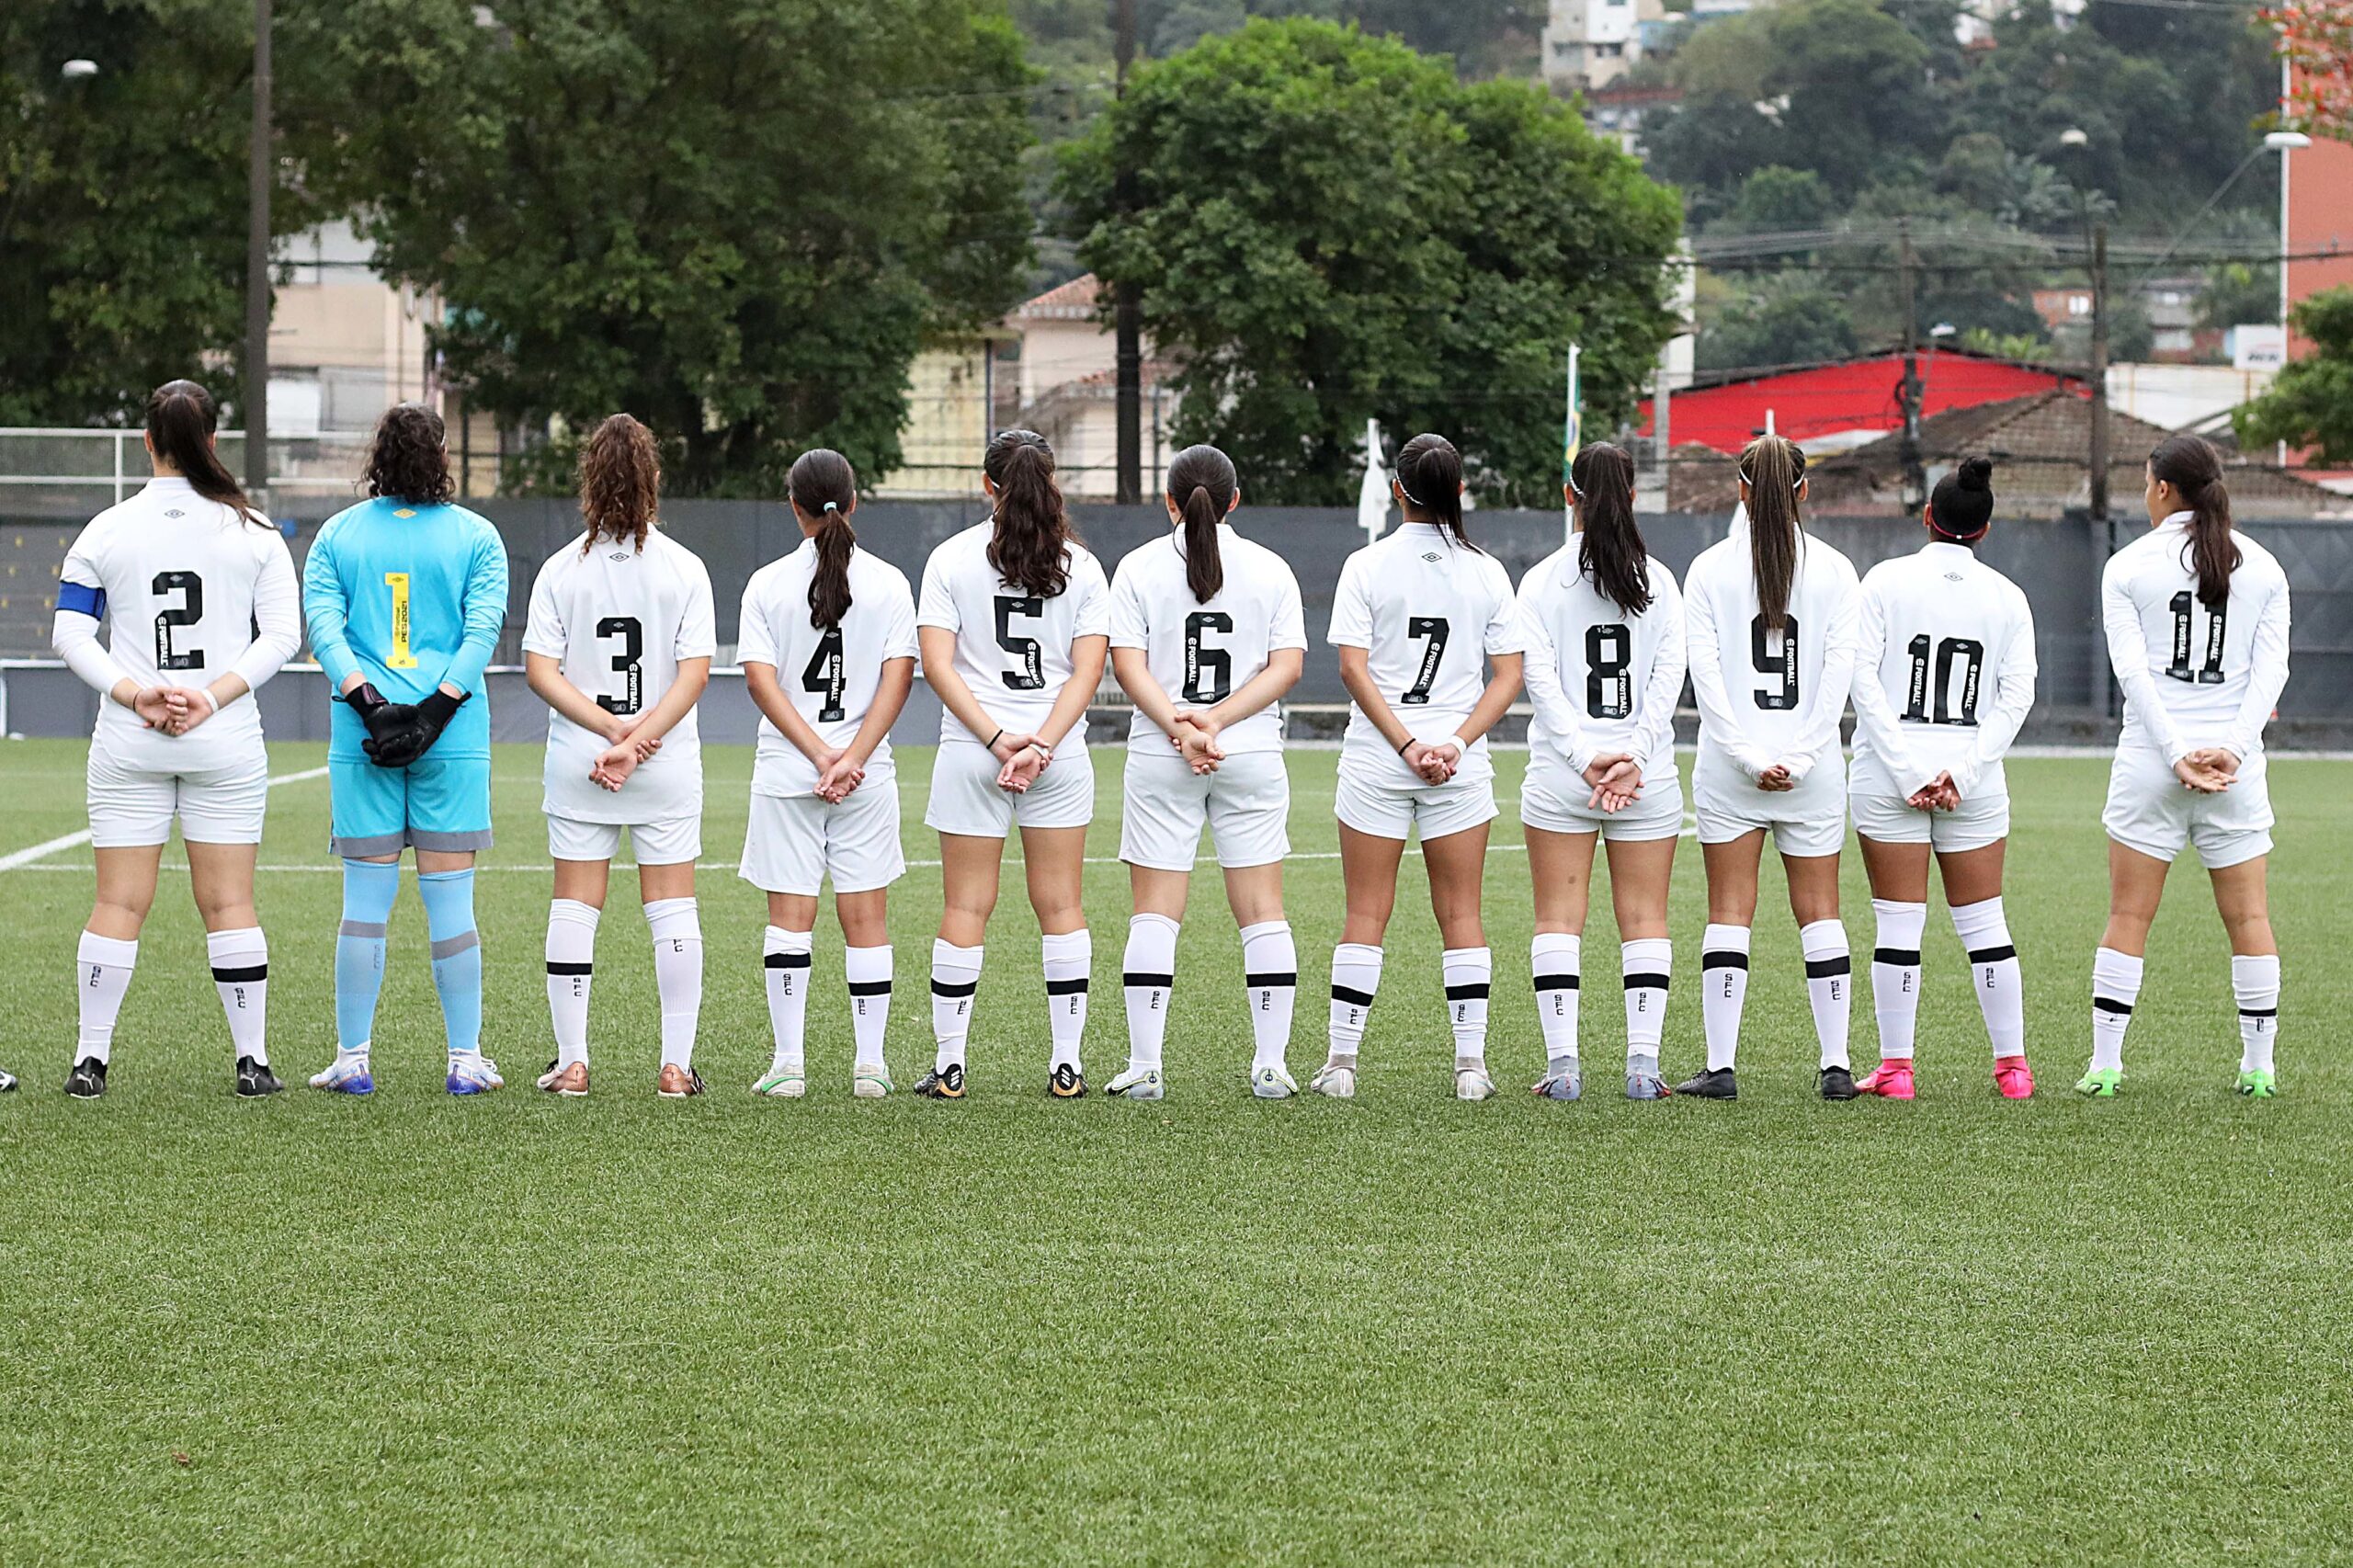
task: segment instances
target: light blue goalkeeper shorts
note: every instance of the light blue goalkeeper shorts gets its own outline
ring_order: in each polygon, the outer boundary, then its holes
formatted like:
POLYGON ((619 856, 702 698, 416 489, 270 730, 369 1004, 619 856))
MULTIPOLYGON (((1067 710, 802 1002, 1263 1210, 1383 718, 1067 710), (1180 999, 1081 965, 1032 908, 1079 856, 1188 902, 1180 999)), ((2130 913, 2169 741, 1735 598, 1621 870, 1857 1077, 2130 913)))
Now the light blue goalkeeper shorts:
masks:
POLYGON ((493 842, 491 809, 491 761, 487 756, 447 756, 436 749, 405 768, 386 768, 362 758, 331 757, 329 767, 331 792, 331 853, 342 858, 362 859, 397 854, 406 846, 427 851, 473 851, 490 847, 493 842))

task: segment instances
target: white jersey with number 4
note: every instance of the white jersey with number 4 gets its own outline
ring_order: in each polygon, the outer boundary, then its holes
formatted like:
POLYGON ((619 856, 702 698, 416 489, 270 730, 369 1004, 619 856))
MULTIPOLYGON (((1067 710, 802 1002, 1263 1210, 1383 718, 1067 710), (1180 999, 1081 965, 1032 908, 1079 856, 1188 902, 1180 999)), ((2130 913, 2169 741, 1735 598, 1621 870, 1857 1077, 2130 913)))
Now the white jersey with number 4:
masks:
POLYGON ((2200 602, 2187 524, 2191 513, 2176 513, 2112 556, 2103 572, 2102 619, 2113 669, 2126 701, 2120 747, 2139 746, 2157 752, 2169 767, 2192 749, 2222 745, 2245 761, 2261 749, 2263 733, 2288 679, 2290 608, 2287 577, 2268 550, 2234 530, 2242 562, 2232 574, 2225 605, 2212 611, 2200 602))
POLYGON ((1915 553, 1878 563, 1862 580, 1858 665, 1851 697, 1857 718, 1852 790, 1908 798, 1948 771, 1963 800, 2007 797, 2002 760, 2032 707, 2038 669, 2031 613, 2023 591, 1962 544, 1932 541, 1915 553))
MULTIPOLYGON (((1108 636, 1109 587, 1097 558, 1074 540, 1066 546, 1067 585, 1061 595, 1043 598, 1005 583, 986 557, 994 525, 985 521, 948 539, 930 554, 923 576, 915 623, 950 631, 956 637, 952 665, 994 723, 1015 734, 1033 732, 1046 721, 1073 671, 1072 645, 1082 636, 1108 636)), ((943 705, 940 733, 943 744, 986 744, 991 735, 973 736, 943 705)), ((1083 723, 1063 739, 1063 751, 1084 743, 1083 723)))
MULTIPOLYGON (((1219 524, 1220 591, 1205 602, 1197 600, 1188 582, 1183 543, 1176 532, 1143 545, 1122 558, 1110 586, 1110 646, 1143 650, 1151 676, 1179 708, 1207 708, 1222 701, 1265 670, 1275 649, 1306 649, 1302 596, 1293 571, 1279 554, 1219 524)), ((1282 749, 1281 721, 1273 705, 1220 732, 1218 746, 1228 755, 1282 749)), ((1141 710, 1131 719, 1130 748, 1156 756, 1173 754, 1167 736, 1141 710)))
MULTIPOLYGON (((1448 528, 1430 523, 1408 522, 1349 556, 1338 577, 1327 637, 1330 644, 1367 649, 1369 676, 1397 718, 1415 739, 1433 744, 1449 743, 1475 707, 1486 686, 1485 657, 1522 653, 1525 642, 1509 573, 1495 557, 1458 542, 1448 528)), ((1353 708, 1343 745, 1344 763, 1388 760, 1398 776, 1410 781, 1412 774, 1362 710, 1353 708)), ((1469 749, 1483 753, 1484 735, 1469 749)))
MULTIPOLYGON (((559 659, 564 678, 608 712, 626 717, 653 710, 676 682, 681 660, 713 657, 715 643, 712 590, 705 564, 691 551, 655 528, 648 533, 642 551, 631 540, 576 539, 544 562, 533 585, 524 651, 559 659)), ((697 712, 690 708, 619 792, 605 790, 588 777, 594 761, 611 743, 551 710, 544 770, 544 809, 551 814, 580 822, 647 825, 700 814, 702 790, 697 712)))
MULTIPOLYGON (((59 619, 73 617, 85 631, 93 620, 108 629, 108 655, 139 687, 205 687, 223 673, 235 672, 256 688, 298 648, 301 634, 300 594, 282 534, 198 493, 185 478, 156 478, 132 496, 97 515, 72 543, 60 574, 59 619)), ((149 730, 131 709, 102 699, 92 740, 115 762, 132 769, 190 773, 224 768, 262 750, 262 729, 256 703, 245 697, 231 702, 184 737, 149 730)))
MULTIPOLYGON (((741 608, 737 662, 770 665, 792 707, 830 748, 845 748, 855 739, 873 705, 885 661, 917 657, 915 608, 907 579, 899 569, 861 548, 852 549, 847 575, 852 603, 836 628, 820 630, 813 622, 809 596, 817 561, 815 542, 806 540, 797 551, 760 569, 748 582, 741 608)), ((759 726, 753 789, 757 795, 812 795, 819 777, 814 765, 764 716, 759 726)), ((888 787, 895 767, 887 735, 870 757, 860 792, 888 787)))

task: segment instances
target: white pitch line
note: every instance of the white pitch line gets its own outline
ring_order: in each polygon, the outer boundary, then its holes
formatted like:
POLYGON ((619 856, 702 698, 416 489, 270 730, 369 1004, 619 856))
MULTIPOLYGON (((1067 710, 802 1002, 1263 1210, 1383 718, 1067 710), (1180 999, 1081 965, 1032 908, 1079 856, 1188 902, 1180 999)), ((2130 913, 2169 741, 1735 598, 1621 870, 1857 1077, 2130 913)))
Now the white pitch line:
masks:
MULTIPOLYGON (((0 857, 0 872, 24 869, 84 869, 80 867, 63 868, 39 867, 35 864, 52 854, 89 843, 92 837, 91 830, 85 829, 0 857)), ((330 769, 324 767, 269 778, 267 784, 271 788, 325 776, 330 769)))

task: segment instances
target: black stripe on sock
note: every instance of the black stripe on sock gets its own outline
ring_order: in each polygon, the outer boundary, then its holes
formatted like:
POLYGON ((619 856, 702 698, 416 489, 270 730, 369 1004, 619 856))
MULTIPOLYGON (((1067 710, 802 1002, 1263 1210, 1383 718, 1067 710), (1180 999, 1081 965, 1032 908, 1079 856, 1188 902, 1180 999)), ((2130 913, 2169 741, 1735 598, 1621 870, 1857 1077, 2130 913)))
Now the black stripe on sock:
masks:
POLYGON ((267 976, 267 965, 264 964, 248 967, 239 968, 214 967, 210 971, 217 983, 250 983, 264 981, 267 976))
POLYGON ((1849 956, 1841 955, 1832 958, 1804 960, 1805 974, 1809 980, 1850 975, 1851 963, 1849 956))
POLYGON ((1047 980, 1046 984, 1047 994, 1051 996, 1087 994, 1090 981, 1085 977, 1066 980, 1047 980))
MULTIPOLYGON (((1917 949, 1906 949, 1889 948, 1876 948, 1873 953, 1874 963, 1904 967, 1919 967, 1922 961, 1921 951, 1917 949)), ((1978 956, 1972 954, 1972 960, 1978 956)))
POLYGON ((1575 973, 1537 973, 1533 980, 1534 989, 1540 992, 1558 990, 1580 990, 1580 976, 1575 973))
POLYGON ((959 983, 946 982, 935 978, 929 983, 933 996, 949 999, 966 998, 975 994, 977 988, 977 981, 959 983))
POLYGON ((883 995, 891 994, 893 989, 893 982, 888 979, 875 981, 849 982, 847 987, 848 994, 854 997, 883 995))
POLYGON ((2133 1004, 2114 998, 2096 994, 2092 997, 2092 1005, 2097 1011, 2128 1017, 2133 1013, 2133 1004))
POLYGON ((1331 1000, 1368 1007, 1374 1002, 1374 993, 1334 983, 1331 988, 1331 1000))
POLYGON ((551 976, 590 976, 593 972, 593 961, 563 962, 551 960, 546 963, 546 972, 551 976))
POLYGON ((1446 998, 1449 1002, 1488 999, 1491 988, 1489 983, 1481 982, 1445 985, 1444 989, 1446 998))
POLYGON ((770 969, 804 969, 812 967, 813 954, 809 952, 777 951, 765 954, 763 960, 764 967, 770 969))
POLYGON ((2278 1016, 2278 1006, 2265 1008, 2239 1008, 2240 1017, 2247 1018, 2272 1018, 2278 1016))
POLYGON ((1631 991, 1641 989, 1658 989, 1663 991, 1670 989, 1670 977, 1667 973, 1651 972, 1631 972, 1623 976, 1624 990, 1631 991))
POLYGON ((1989 964, 2015 959, 2018 951, 2013 945, 2006 944, 1997 947, 1970 951, 1967 956, 1972 963, 1989 964))
POLYGON ((1295 971, 1270 972, 1245 974, 1245 988, 1297 988, 1298 978, 1295 971))
POLYGON ((1123 973, 1123 985, 1130 988, 1154 988, 1172 990, 1174 983, 1173 973, 1163 973, 1127 971, 1123 973))
POLYGON ((1745 971, 1749 968, 1749 955, 1745 952, 1730 950, 1704 951, 1701 960, 1703 970, 1732 969, 1745 971))

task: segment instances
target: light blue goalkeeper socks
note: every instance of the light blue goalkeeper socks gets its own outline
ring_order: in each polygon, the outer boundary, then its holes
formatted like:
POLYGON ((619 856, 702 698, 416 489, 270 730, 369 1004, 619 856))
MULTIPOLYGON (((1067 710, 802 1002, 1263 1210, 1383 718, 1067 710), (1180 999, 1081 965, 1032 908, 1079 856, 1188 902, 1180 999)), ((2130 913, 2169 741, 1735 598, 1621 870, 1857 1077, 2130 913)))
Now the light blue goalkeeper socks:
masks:
POLYGON ((479 1053, 483 1005, 483 963, 473 906, 474 870, 419 873, 419 886, 428 922, 434 980, 443 1008, 449 1051, 453 1056, 479 1053))
POLYGON ((336 949, 336 1019, 339 1051, 348 1053, 365 1051, 369 1045, 385 963, 387 923, 400 885, 398 863, 374 863, 346 858, 344 864, 344 905, 336 949))

